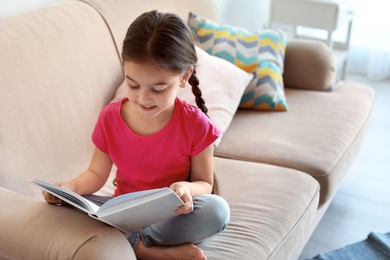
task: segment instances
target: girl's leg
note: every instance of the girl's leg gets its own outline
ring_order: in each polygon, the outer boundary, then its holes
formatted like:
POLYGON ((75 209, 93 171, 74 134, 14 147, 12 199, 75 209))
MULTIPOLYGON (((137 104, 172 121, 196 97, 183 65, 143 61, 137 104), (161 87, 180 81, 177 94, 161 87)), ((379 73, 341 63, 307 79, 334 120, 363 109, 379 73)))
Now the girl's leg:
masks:
POLYGON ((141 232, 142 241, 134 247, 138 259, 167 259, 171 260, 176 259, 184 260, 188 259, 193 260, 205 260, 206 257, 201 249, 194 244, 204 239, 225 229, 228 224, 230 217, 230 210, 228 204, 221 197, 214 195, 203 195, 194 198, 194 209, 192 213, 178 216, 142 229, 141 232))
POLYGON ((224 199, 216 195, 209 194, 193 197, 194 209, 190 214, 184 214, 152 225, 141 229, 140 231, 141 239, 146 247, 154 245, 167 246, 180 245, 189 243, 191 244, 195 244, 210 236, 220 232, 226 228, 230 219, 230 210, 228 204, 224 199))
MULTIPOLYGON (((216 195, 201 195, 194 198, 194 209, 192 213, 175 217, 150 226, 145 228, 141 229, 140 233, 143 241, 140 243, 140 234, 136 231, 125 234, 125 236, 136 252, 138 258, 144 259, 199 259, 201 260, 206 259, 202 250, 193 244, 197 243, 210 236, 220 232, 225 229, 229 222, 230 218, 230 210, 228 205, 224 199, 216 195)), ((111 198, 109 197, 102 197, 93 195, 86 197, 100 206, 111 198)))

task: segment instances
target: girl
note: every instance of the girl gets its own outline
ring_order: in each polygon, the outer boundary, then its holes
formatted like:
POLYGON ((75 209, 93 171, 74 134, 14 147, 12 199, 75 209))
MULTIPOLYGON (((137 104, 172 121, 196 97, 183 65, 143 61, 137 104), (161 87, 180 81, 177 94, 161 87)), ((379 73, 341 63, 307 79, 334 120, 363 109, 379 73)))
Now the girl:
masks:
MULTIPOLYGON (((123 44, 122 57, 125 76, 128 86, 126 98, 111 103, 103 108, 92 135, 92 139, 96 147, 89 168, 74 179, 58 184, 81 195, 91 194, 99 190, 106 182, 113 164, 117 166, 115 196, 141 190, 164 187, 170 187, 186 204, 176 210, 177 216, 150 226, 125 234, 139 259, 207 259, 202 250, 194 244, 225 229, 229 221, 230 213, 229 206, 221 197, 211 194, 213 186, 213 144, 220 132, 206 115, 207 109, 200 90, 195 68, 197 61, 192 32, 179 16, 151 11, 141 15, 130 25, 123 44), (192 87, 198 108, 192 106, 177 98, 178 88, 184 88, 188 81, 192 87)), ((50 203, 60 203, 58 199, 44 191, 45 200, 50 203)))

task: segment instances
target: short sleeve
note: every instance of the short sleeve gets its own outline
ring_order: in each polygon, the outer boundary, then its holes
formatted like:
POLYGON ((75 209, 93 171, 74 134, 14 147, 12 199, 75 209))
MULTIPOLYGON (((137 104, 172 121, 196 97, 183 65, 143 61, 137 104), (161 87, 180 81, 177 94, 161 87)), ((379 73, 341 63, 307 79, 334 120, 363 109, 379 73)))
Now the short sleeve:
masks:
POLYGON ((95 126, 94 130, 92 134, 92 140, 96 147, 100 150, 105 153, 108 153, 108 148, 106 135, 105 126, 106 111, 103 109, 100 114, 96 123, 95 126))
POLYGON ((193 142, 191 152, 191 156, 196 156, 213 143, 220 135, 220 131, 215 125, 204 113, 199 110, 200 112, 196 114, 193 126, 193 142))

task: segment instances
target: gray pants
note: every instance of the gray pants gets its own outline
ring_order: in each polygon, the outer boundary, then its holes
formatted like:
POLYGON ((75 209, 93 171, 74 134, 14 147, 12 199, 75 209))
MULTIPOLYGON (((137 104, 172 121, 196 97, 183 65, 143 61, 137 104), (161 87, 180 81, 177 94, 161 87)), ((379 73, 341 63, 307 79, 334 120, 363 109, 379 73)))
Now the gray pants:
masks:
MULTIPOLYGON (((222 231, 226 228, 230 220, 230 209, 226 201, 221 196, 210 194, 193 197, 194 210, 189 214, 185 214, 179 215, 167 220, 142 228, 138 231, 133 231, 124 235, 135 249, 141 238, 146 247, 154 245, 167 246, 179 245, 187 243, 191 243, 195 244, 200 242, 206 238, 222 231)), ((85 196, 89 199, 100 205, 111 198, 107 197, 100 197, 91 195, 93 196, 85 196)))

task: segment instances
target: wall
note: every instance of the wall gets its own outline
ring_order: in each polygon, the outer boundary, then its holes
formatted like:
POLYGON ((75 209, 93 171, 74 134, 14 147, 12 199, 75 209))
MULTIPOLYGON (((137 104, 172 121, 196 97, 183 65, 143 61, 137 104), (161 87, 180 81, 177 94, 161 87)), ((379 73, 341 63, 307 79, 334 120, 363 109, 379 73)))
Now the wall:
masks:
POLYGON ((268 25, 270 4, 270 0, 216 0, 220 11, 221 19, 221 23, 228 24, 233 26, 242 27, 252 31, 254 31, 262 29, 268 25))

